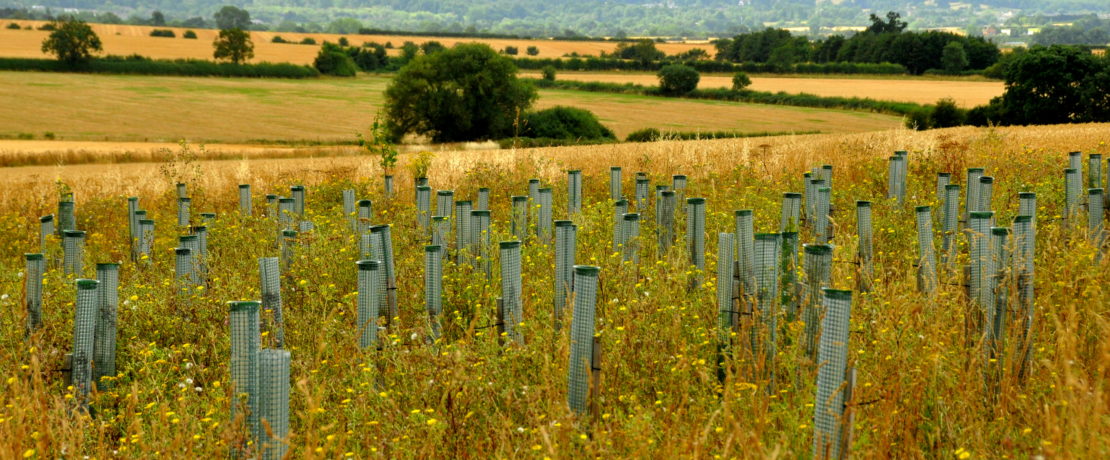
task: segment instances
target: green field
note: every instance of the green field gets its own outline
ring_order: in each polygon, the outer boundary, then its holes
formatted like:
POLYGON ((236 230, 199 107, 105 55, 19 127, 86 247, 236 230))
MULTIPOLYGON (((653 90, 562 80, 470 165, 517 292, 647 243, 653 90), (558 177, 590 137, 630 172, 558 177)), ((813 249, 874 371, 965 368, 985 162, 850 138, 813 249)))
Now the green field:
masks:
MULTIPOLYGON (((381 105, 388 78, 376 76, 347 79, 324 78, 305 81, 95 75, 16 72, 0 72, 0 107, 10 108, 0 112, 0 136, 11 138, 24 137, 43 138, 50 132, 57 139, 99 141, 176 141, 242 143, 279 141, 350 142, 356 133, 366 130, 381 105)), ((541 91, 537 106, 568 105, 592 110, 621 137, 634 130, 649 127, 678 131, 736 131, 740 132, 787 131, 855 132, 896 128, 902 120, 889 115, 839 110, 832 110, 563 91, 541 91)))

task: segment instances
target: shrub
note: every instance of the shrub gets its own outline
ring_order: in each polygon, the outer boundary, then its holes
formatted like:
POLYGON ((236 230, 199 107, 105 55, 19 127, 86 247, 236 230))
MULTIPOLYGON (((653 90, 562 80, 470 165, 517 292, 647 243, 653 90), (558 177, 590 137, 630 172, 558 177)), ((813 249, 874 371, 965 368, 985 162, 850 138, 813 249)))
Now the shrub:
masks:
POLYGON ((745 72, 738 72, 733 75, 732 80, 732 89, 736 91, 742 90, 746 88, 751 84, 751 80, 745 72))
POLYGON ((565 139, 615 139, 613 132, 601 124, 595 115, 587 110, 571 107, 558 106, 526 114, 524 118, 524 136, 534 138, 565 139))
POLYGON ((85 63, 91 58, 93 53, 102 50, 102 43, 96 33, 84 22, 76 20, 70 20, 57 24, 59 25, 48 30, 53 30, 41 46, 41 50, 45 53, 55 54, 59 60, 70 66, 74 66, 85 63))
POLYGON ((345 37, 340 37, 338 40, 338 45, 341 46, 345 47, 349 46, 349 42, 347 38, 345 37))
POLYGON ((954 100, 950 98, 939 99, 933 108, 929 118, 929 126, 932 128, 941 128, 959 126, 963 125, 966 121, 967 117, 967 112, 957 106, 954 100))
POLYGON ((175 38, 176 36, 175 31, 168 29, 153 29, 150 33, 150 37, 158 37, 175 38))
POLYGON ((555 67, 549 65, 542 68, 542 76, 543 80, 548 81, 554 81, 556 78, 556 71, 555 67))
POLYGON ((57 26, 53 23, 46 23, 37 28, 39 29, 37 30, 46 31, 53 31, 57 29, 57 26))
POLYGON ((307 45, 316 45, 317 43, 315 39, 311 37, 304 37, 300 42, 300 44, 307 45))
POLYGON ((625 138, 626 142, 651 142, 660 138, 661 134, 659 130, 655 128, 642 128, 631 133, 625 138))
POLYGON ((518 48, 515 46, 506 46, 503 51, 504 54, 510 55, 514 56, 518 54, 519 52, 518 48))
POLYGON ((183 38, 186 39, 197 39, 197 36, 194 30, 186 30, 183 34, 183 38))
POLYGON ((905 120, 905 126, 908 128, 918 130, 925 130, 930 128, 930 119, 932 110, 928 107, 922 107, 908 113, 905 120))
POLYGON ((17 30, 21 29, 21 26, 19 24, 12 22, 14 23, 10 23, 5 27, 8 29, 17 30))
POLYGON ((59 72, 77 71, 90 73, 111 74, 161 75, 269 78, 309 78, 319 76, 319 72, 312 67, 285 63, 236 64, 192 59, 164 60, 154 60, 138 55, 124 56, 115 56, 93 59, 78 67, 73 67, 57 60, 25 58, 0 58, 0 70, 59 72))
POLYGON ((526 54, 530 56, 535 56, 539 54, 539 52, 538 47, 534 46, 528 46, 526 50, 526 54))
POLYGON ((321 74, 333 75, 343 77, 352 77, 356 75, 358 68, 353 60, 341 46, 325 42, 321 48, 314 62, 314 66, 321 74))
POLYGON ((701 77, 698 72, 692 68, 681 64, 672 64, 663 67, 657 74, 660 81, 660 89, 664 94, 679 95, 685 94, 695 90, 701 77))
POLYGON ((272 43, 277 43, 281 44, 283 43, 287 43, 289 42, 279 35, 275 35, 271 40, 272 43))

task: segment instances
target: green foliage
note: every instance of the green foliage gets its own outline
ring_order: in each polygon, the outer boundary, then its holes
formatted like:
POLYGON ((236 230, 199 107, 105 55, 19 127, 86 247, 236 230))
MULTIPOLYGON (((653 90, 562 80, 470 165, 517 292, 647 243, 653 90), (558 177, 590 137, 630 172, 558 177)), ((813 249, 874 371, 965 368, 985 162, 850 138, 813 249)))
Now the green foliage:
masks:
POLYGON ((379 165, 385 175, 390 175, 397 162, 398 156, 398 152, 395 145, 392 141, 386 125, 381 119, 380 112, 375 118, 371 127, 369 138, 364 138, 361 133, 357 134, 358 142, 359 146, 365 147, 371 155, 379 156, 379 165))
POLYGON ((414 43, 410 41, 407 41, 402 44, 401 49, 401 58, 402 62, 406 63, 413 60, 417 57, 419 51, 419 47, 414 43))
POLYGON ((429 136, 434 142, 453 142, 506 137, 511 134, 514 121, 536 98, 535 88, 517 78, 517 70, 510 59, 499 55, 490 46, 479 44, 459 44, 442 52, 417 57, 402 68, 385 92, 387 120, 390 132, 395 138, 410 133, 429 136))
POLYGON ((738 72, 733 75, 731 82, 732 82, 732 89, 735 91, 739 91, 745 89, 752 84, 751 80, 746 73, 742 72, 738 72))
MULTIPOLYGON (((833 62, 821 63, 797 63, 789 65, 753 62, 743 62, 737 63, 719 60, 694 60, 681 63, 704 73, 734 73, 740 71, 748 73, 787 73, 810 74, 856 74, 899 75, 907 73, 907 69, 900 64, 886 63, 833 62)), ((522 69, 531 69, 538 70, 549 65, 561 70, 580 71, 648 71, 655 72, 673 61, 660 61, 646 62, 594 57, 565 59, 559 58, 532 58, 522 57, 513 60, 522 69)))
POLYGON ((951 41, 943 48, 941 60, 941 66, 945 71, 952 72, 958 72, 964 70, 967 66, 969 62, 963 46, 959 41, 951 41))
POLYGON ((908 113, 904 122, 907 128, 918 130, 925 130, 931 128, 930 121, 932 114, 932 108, 928 107, 921 107, 908 113))
POLYGON ((340 37, 337 42, 339 46, 344 47, 346 47, 350 45, 348 39, 345 37, 340 37))
POLYGON ((666 56, 663 52, 657 49, 654 42, 648 39, 644 39, 633 42, 625 42, 619 43, 616 49, 611 56, 620 59, 630 60, 642 63, 648 63, 661 60, 666 56))
POLYGON ((58 60, 71 67, 88 62, 94 52, 102 51, 102 42, 89 25, 82 21, 71 19, 55 24, 55 29, 43 42, 41 46, 42 52, 55 55, 58 60))
POLYGON ((213 45, 215 49, 213 55, 216 60, 226 59, 234 64, 240 64, 254 57, 254 47, 249 33, 241 29, 234 28, 221 30, 213 45))
POLYGON ((656 128, 642 128, 627 135, 625 141, 628 142, 652 142, 660 139, 661 135, 660 131, 656 128))
POLYGON ((587 110, 571 107, 557 106, 542 110, 527 113, 524 118, 524 130, 522 134, 524 137, 558 139, 615 139, 613 132, 601 124, 595 115, 587 110))
POLYGON ((275 35, 271 40, 272 43, 276 43, 281 44, 288 43, 288 41, 281 36, 279 35, 275 35))
POLYGON ((0 70, 9 71, 80 72, 110 74, 200 76, 264 78, 291 78, 295 79, 316 77, 320 75, 313 67, 284 63, 238 64, 190 59, 166 60, 154 60, 142 57, 107 56, 90 60, 78 67, 72 67, 60 61, 44 59, 22 58, 0 58, 0 70))
POLYGON ((421 44, 420 47, 422 53, 426 55, 445 50, 446 48, 443 44, 437 41, 428 41, 421 44))
POLYGON ((177 36, 174 31, 170 29, 152 29, 149 35, 152 37, 160 37, 173 38, 177 36))
POLYGON ((20 30, 21 28, 19 24, 12 22, 14 23, 9 23, 6 27, 7 29, 16 30, 20 30))
POLYGON ((958 107, 953 99, 949 98, 944 98, 937 101, 931 111, 928 124, 930 128, 942 128, 960 126, 966 123, 967 119, 967 111, 958 107))
POLYGON ((502 52, 507 55, 514 56, 518 55, 519 51, 517 47, 515 46, 506 46, 503 50, 502 52))
POLYGON ((695 90, 700 79, 699 73, 693 68, 680 64, 672 64, 664 67, 659 71, 657 75, 660 81, 660 89, 664 94, 679 95, 688 93, 695 90))
POLYGON ((886 21, 874 14, 870 14, 869 19, 872 23, 866 30, 866 32, 875 34, 892 33, 896 34, 901 32, 907 27, 908 23, 900 20, 901 14, 893 11, 889 11, 886 16, 886 21))
POLYGON ((422 151, 416 154, 416 158, 409 163, 408 168, 414 178, 426 178, 433 158, 434 158, 434 153, 427 151, 422 151))
POLYGON ((235 29, 240 29, 245 30, 249 28, 251 23, 249 12, 231 5, 226 5, 213 15, 218 28, 222 30, 235 29))
POLYGON ((197 36, 194 30, 186 30, 183 34, 183 38, 186 39, 197 39, 197 36))
POLYGON ((552 66, 548 65, 541 68, 542 75, 542 79, 546 81, 554 81, 556 77, 556 69, 552 66))
POLYGON ((358 68, 354 61, 348 54, 342 46, 325 41, 314 61, 314 66, 321 74, 338 76, 343 77, 352 77, 357 74, 358 68))
POLYGON ((1007 88, 1001 98, 995 98, 988 106, 974 110, 969 115, 970 122, 981 125, 988 123, 1013 124, 1045 124, 1110 121, 1110 58, 1095 56, 1086 50, 1071 46, 1056 45, 1049 47, 1035 46, 1026 52, 1017 54, 1008 59, 1002 71, 1007 88))
POLYGON ((539 52, 538 47, 534 46, 528 46, 526 49, 526 54, 529 56, 535 56, 539 54, 539 52))
POLYGON ((315 39, 311 37, 304 37, 299 43, 303 45, 316 45, 317 43, 315 39))

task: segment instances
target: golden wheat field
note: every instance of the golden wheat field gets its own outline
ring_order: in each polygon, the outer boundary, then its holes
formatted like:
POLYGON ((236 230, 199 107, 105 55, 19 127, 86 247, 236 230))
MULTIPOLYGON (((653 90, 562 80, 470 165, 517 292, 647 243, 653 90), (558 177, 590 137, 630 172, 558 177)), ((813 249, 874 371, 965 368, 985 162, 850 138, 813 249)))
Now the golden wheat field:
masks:
MULTIPOLYGON (((522 57, 528 46, 537 46, 539 58, 557 58, 571 53, 598 56, 603 52, 612 52, 617 47, 617 42, 516 39, 498 39, 373 35, 341 35, 335 34, 252 31, 251 35, 255 48, 255 62, 286 62, 311 65, 324 41, 335 43, 344 36, 354 46, 365 42, 390 43, 394 44, 393 54, 406 41, 421 44, 428 41, 437 41, 449 47, 461 42, 485 43, 497 50, 510 46, 518 47, 522 57), (288 41, 299 42, 305 38, 313 38, 318 45, 308 45, 271 43, 276 35, 288 41)), ((138 54, 157 59, 176 59, 181 58, 212 59, 212 44, 219 30, 104 24, 90 24, 103 41, 104 53, 118 55, 138 54), (175 31, 176 38, 153 37, 149 36, 152 29, 166 29, 175 31), (181 36, 187 30, 194 30, 198 39, 185 39, 181 36)), ((40 50, 40 45, 50 32, 35 30, 12 30, 0 28, 0 56, 19 57, 45 57, 40 50)), ((667 54, 677 54, 697 48, 713 53, 713 46, 706 43, 659 43, 656 47, 667 54)), ((5 26, 9 23, 19 24, 25 28, 29 25, 36 29, 46 22, 23 20, 0 20, 5 26)))
MULTIPOLYGON (((153 163, 0 167, 0 374, 0 457, 198 458, 287 454, 289 458, 794 458, 811 457, 831 414, 851 456, 861 458, 1102 458, 1110 455, 1110 260, 1088 231, 1086 211, 1064 217, 1064 171, 1070 150, 1087 154, 1106 153, 1110 124, 918 131, 898 129, 866 133, 401 155, 392 196, 385 195, 376 157, 203 160, 180 148, 153 163), (773 295, 731 333, 723 324, 718 301, 719 267, 737 254, 718 254, 719 234, 735 232, 734 210, 752 209, 755 233, 779 232, 783 192, 803 192, 802 173, 831 164, 831 288, 852 291, 849 323, 818 322, 846 333, 847 343, 822 336, 818 355, 805 353, 806 320, 773 295), (964 296, 958 268, 969 262, 965 236, 958 235, 954 265, 940 264, 935 292, 919 292, 915 278, 918 247, 913 206, 927 205, 939 219, 936 173, 949 171, 960 186, 969 167, 982 167, 994 180, 992 205, 998 226, 1007 227, 1018 211, 1017 193, 1036 192, 1035 313, 1028 336, 1016 293, 997 305, 1008 313, 993 355, 987 355, 979 307, 964 296), (513 239, 509 196, 527 194, 531 177, 552 190, 554 219, 570 219, 577 227, 574 263, 599 267, 597 298, 590 309, 588 280, 576 288, 556 328, 552 240, 537 236, 533 213, 520 254, 521 317, 508 325, 498 320, 495 300, 514 275, 499 268, 513 253, 466 248, 442 261, 442 278, 426 276, 428 233, 419 226, 412 177, 427 176, 431 190, 453 190, 455 200, 469 200, 488 187, 491 244, 513 239), (671 185, 672 174, 687 174, 686 197, 705 198, 704 267, 691 265, 685 207, 677 211, 675 246, 659 249, 656 197, 629 209, 644 214, 639 234, 614 251, 610 166, 623 167, 623 196, 632 197, 634 172, 643 172, 652 185, 671 185), (75 276, 93 277, 100 262, 120 262, 114 357, 95 353, 97 366, 113 362, 88 394, 63 382, 63 357, 75 348, 74 332, 92 330, 89 321, 75 322, 75 276), (372 224, 390 224, 397 314, 378 323, 376 346, 360 347, 359 243, 342 205, 344 189, 372 202, 372 224), (278 346, 290 352, 287 432, 282 426, 280 385, 256 404, 238 391, 254 391, 231 357, 278 346), (174 249, 189 229, 177 227, 177 182, 191 198, 191 224, 209 211, 204 279, 197 284, 175 275, 174 249), (54 236, 40 242, 38 217, 58 212, 59 197, 70 193, 75 201, 75 227, 87 232, 80 274, 65 274, 57 261, 63 252, 54 236), (261 312, 250 341, 230 341, 251 310, 239 305, 232 321, 226 301, 260 299, 259 258, 281 256, 289 262, 280 269, 281 321, 272 307, 261 312), (24 253, 39 252, 45 243, 41 326, 26 334, 24 253), (874 254, 870 293, 859 292, 856 200, 871 200, 874 254), (582 388, 570 356, 593 336, 600 347, 584 410, 568 408, 568 388, 582 388), (129 195, 155 222, 153 245, 147 257, 131 262, 127 232, 129 195), (835 363, 857 371, 851 393, 840 406, 818 397, 817 380, 835 363), (898 149, 909 152, 905 204, 886 198, 889 156, 898 149), (294 184, 307 188, 304 215, 276 219, 264 195, 288 196, 294 184), (582 209, 571 215, 567 187, 568 169, 582 170, 582 209), (289 252, 279 250, 276 235, 288 219, 311 221, 315 227, 284 238, 289 252), (251 184, 252 216, 241 217, 237 184, 251 184), (638 249, 638 262, 621 261, 629 247, 638 249)), ((800 243, 814 244, 813 227, 799 228, 800 243)), ((1014 275, 1003 267, 998 286, 1012 286, 1014 275)))
MULTIPOLYGON (((302 80, 171 77, 20 72, 0 72, 0 106, 21 109, 0 111, 0 136, 9 138, 28 137, 40 140, 50 136, 68 141, 161 142, 175 143, 183 139, 195 143, 352 142, 356 133, 365 131, 384 102, 383 92, 391 79, 375 75, 351 79, 329 78, 302 80)), ((536 104, 540 109, 561 104, 591 110, 621 138, 636 130, 652 126, 664 131, 808 132, 846 132, 888 129, 902 124, 899 117, 875 113, 824 109, 542 89, 536 104)))
MULTIPOLYGON (((762 75, 751 77, 752 84, 749 88, 756 91, 798 93, 805 93, 828 97, 854 97, 924 104, 934 104, 941 98, 952 98, 959 106, 968 108, 989 103, 990 99, 1002 95, 1005 88, 1002 81, 982 81, 951 79, 895 78, 881 76, 870 78, 823 76, 818 77, 802 76, 782 77, 762 75)), ((633 83, 648 86, 658 85, 658 78, 655 74, 627 72, 565 72, 558 73, 557 79, 583 81, 594 81, 616 83, 633 83)), ((698 86, 700 88, 732 88, 731 75, 702 74, 698 86)), ((522 72, 526 76, 540 78, 539 72, 522 72)))

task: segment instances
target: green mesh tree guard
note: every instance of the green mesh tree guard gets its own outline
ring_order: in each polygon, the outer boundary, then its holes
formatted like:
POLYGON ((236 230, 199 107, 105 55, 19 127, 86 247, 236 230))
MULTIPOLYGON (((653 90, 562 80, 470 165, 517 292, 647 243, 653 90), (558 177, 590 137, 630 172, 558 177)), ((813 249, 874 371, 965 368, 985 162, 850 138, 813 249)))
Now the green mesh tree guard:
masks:
POLYGON ((568 406, 579 415, 584 415, 588 408, 589 378, 593 365, 593 356, 596 304, 600 267, 579 265, 574 267, 574 309, 571 329, 570 348, 568 367, 568 406))
POLYGON ((279 196, 272 194, 265 195, 267 206, 267 217, 271 218, 276 220, 279 216, 279 196))
POLYGON ((904 197, 901 193, 901 166, 905 159, 898 155, 889 157, 888 189, 887 198, 892 198, 896 199, 900 205, 903 201, 904 197))
POLYGON ((414 200, 415 198, 415 189, 418 187, 424 186, 428 186, 428 179, 425 177, 418 177, 414 178, 414 200))
POLYGON ((1082 171, 1082 153, 1078 151, 1069 152, 1069 164, 1069 168, 1078 170, 1082 171))
POLYGON ((686 175, 680 175, 672 175, 672 189, 677 193, 683 193, 687 189, 688 185, 688 179, 686 175))
POLYGON ((360 258, 366 258, 371 255, 372 245, 370 234, 367 232, 358 235, 359 253, 358 253, 360 258))
POLYGON ((76 284, 77 289, 74 324, 72 360, 72 377, 75 397, 80 407, 84 408, 87 404, 88 395, 91 389, 93 370, 93 359, 95 335, 99 298, 99 282, 91 279, 77 279, 76 284))
POLYGON ((992 211, 992 206, 993 184, 994 180, 993 177, 987 176, 979 178, 979 187, 980 189, 978 194, 979 202, 977 205, 977 211, 992 211))
POLYGON ((558 328, 571 291, 571 284, 576 258, 575 254, 576 246, 576 233, 577 228, 572 221, 566 220, 555 221, 555 265, 554 288, 554 315, 556 327, 558 328))
MULTIPOLYGON (((687 198, 686 215, 687 222, 686 231, 686 246, 689 256, 689 264, 697 268, 697 270, 704 271, 705 267, 705 236, 706 202, 705 198, 687 198)), ((700 285, 700 278, 694 282, 700 285)))
POLYGON ((622 216, 622 228, 621 233, 622 239, 621 243, 622 247, 622 260, 626 262, 639 263, 639 251, 640 241, 639 237, 641 216, 637 213, 627 213, 622 216))
POLYGON ((140 235, 141 235, 139 248, 140 254, 140 259, 145 255, 149 261, 152 255, 154 240, 155 223, 154 220, 148 219, 142 219, 139 221, 140 225, 140 235))
POLYGON ((58 213, 57 230, 60 237, 66 231, 76 230, 75 211, 75 203, 72 201, 60 201, 58 204, 58 213))
POLYGON ((190 287, 199 284, 195 282, 195 264, 193 263, 192 250, 188 248, 180 247, 175 249, 175 278, 178 284, 178 290, 181 292, 187 292, 190 287))
POLYGON ((472 204, 469 200, 455 201, 456 234, 457 264, 461 265, 469 254, 464 254, 469 248, 473 241, 472 232, 471 216, 472 204))
POLYGON ((803 174, 803 194, 804 206, 802 210, 803 219, 807 227, 812 227, 813 223, 813 216, 815 208, 815 198, 816 192, 812 181, 815 179, 810 171, 803 174))
POLYGON ((549 188, 543 188, 538 191, 539 195, 539 204, 537 224, 537 234, 540 240, 545 243, 549 241, 551 234, 551 228, 553 220, 553 201, 552 190, 549 188))
POLYGON ((260 428, 259 417, 259 379, 260 328, 259 301, 234 301, 227 303, 229 309, 230 343, 230 358, 229 363, 231 390, 231 419, 233 423, 239 413, 243 413, 250 438, 256 439, 260 428))
POLYGON ((950 184, 945 186, 944 195, 944 199, 942 202, 942 264, 948 267, 955 263, 956 251, 955 235, 958 230, 959 216, 959 207, 960 185, 950 184))
POLYGON ((354 232, 358 232, 356 209, 356 197, 355 190, 351 189, 344 189, 342 192, 342 207, 344 219, 348 222, 349 229, 354 232))
POLYGON ((500 247, 501 297, 503 302, 504 320, 503 328, 509 339, 518 344, 524 344, 523 335, 519 327, 523 321, 521 259, 520 241, 502 241, 500 247))
POLYGON ((918 253, 917 267, 918 271, 918 286, 921 291, 929 295, 935 293, 937 286, 936 262, 931 210, 930 206, 919 206, 915 208, 917 233, 918 253))
POLYGON ((733 305, 732 285, 735 266, 732 261, 734 252, 733 244, 735 237, 734 233, 718 233, 718 249, 716 287, 718 316, 718 341, 722 344, 728 344, 730 335, 734 327, 733 320, 735 316, 735 309, 733 305))
POLYGON ((137 260, 138 248, 138 220, 136 213, 138 210, 138 197, 128 197, 128 218, 129 242, 130 256, 132 261, 137 260))
POLYGON ((849 333, 852 296, 851 291, 823 289, 824 318, 822 322, 818 359, 818 371, 816 397, 814 407, 814 458, 823 459, 838 459, 847 457, 847 452, 842 452, 842 439, 850 427, 845 418, 846 391, 845 379, 849 346, 849 333))
POLYGON ((534 178, 528 180, 528 197, 531 202, 533 207, 539 205, 539 191, 541 183, 539 179, 534 178))
POLYGON ((1037 204, 1036 206, 1037 197, 1036 193, 1028 192, 1018 193, 1019 205, 1018 215, 1023 216, 1029 216, 1034 225, 1036 222, 1036 218, 1037 204))
POLYGON ((754 238, 754 222, 752 210, 737 210, 734 215, 737 253, 736 259, 737 265, 737 275, 741 284, 736 288, 742 288, 744 296, 754 297, 756 293, 754 238))
POLYGON ((79 276, 83 271, 83 252, 86 236, 86 232, 77 230, 65 230, 62 237, 64 256, 63 270, 65 274, 79 276))
POLYGON ((176 191, 178 198, 185 198, 189 196, 187 192, 187 184, 178 182, 180 183, 176 183, 176 191))
POLYGON ((765 365, 766 373, 773 375, 774 359, 776 352, 777 320, 779 307, 779 269, 781 257, 782 237, 777 233, 761 233, 755 235, 754 256, 756 285, 758 292, 758 303, 762 326, 752 329, 752 350, 764 352, 766 358, 765 365))
POLYGON ((454 215, 452 207, 454 203, 453 199, 454 195, 453 191, 449 190, 439 190, 436 195, 437 200, 436 207, 436 215, 451 217, 454 215))
POLYGON ((252 214, 252 205, 251 188, 250 184, 238 184, 239 198, 239 212, 242 217, 250 217, 252 214))
POLYGON ((295 185, 290 187, 291 197, 294 201, 294 211, 298 217, 303 218, 305 213, 305 187, 302 185, 295 185))
POLYGON ((197 273, 202 282, 207 280, 208 270, 208 259, 207 238, 208 232, 206 226, 195 226, 191 229, 196 237, 196 250, 194 253, 194 258, 197 265, 197 273))
POLYGON ((832 178, 833 166, 826 164, 821 166, 819 173, 821 179, 826 181, 826 186, 832 188, 832 178))
POLYGON ((284 348, 283 308, 280 280, 280 267, 278 257, 261 257, 259 263, 261 302, 261 309, 271 311, 274 323, 275 344, 277 348, 284 348))
POLYGON ((859 265, 858 282, 859 290, 863 292, 870 292, 874 280, 873 259, 873 246, 872 215, 871 202, 867 201, 856 201, 857 229, 858 244, 857 257, 857 261, 859 265))
POLYGON ((568 173, 568 215, 576 214, 580 212, 582 203, 582 175, 580 170, 570 170, 568 173))
POLYGON ((305 220, 298 222, 298 231, 301 233, 306 233, 311 231, 315 229, 315 225, 312 221, 305 220))
POLYGON ((969 215, 970 213, 978 210, 977 208, 980 202, 978 194, 981 188, 975 185, 977 185, 984 172, 984 168, 968 168, 966 182, 967 187, 965 205, 965 215, 969 215))
POLYGON ((780 226, 779 228, 780 232, 785 231, 797 231, 800 229, 799 224, 802 200, 802 194, 798 193, 789 192, 783 194, 783 198, 781 207, 780 226))
POLYGON ((947 200, 946 187, 951 184, 951 173, 945 172, 939 172, 937 178, 937 192, 936 199, 940 204, 940 209, 945 209, 947 200))
POLYGON ((797 232, 781 232, 781 239, 782 245, 780 267, 779 271, 781 282, 780 293, 781 305, 785 307, 788 322, 793 322, 796 318, 799 306, 798 299, 797 264, 799 237, 797 232))
POLYGON ((259 430, 257 436, 261 460, 280 460, 285 457, 288 449, 287 441, 289 430, 290 374, 291 355, 288 350, 266 349, 259 352, 259 396, 258 400, 259 430))
POLYGON ((197 235, 184 235, 179 237, 179 247, 190 249, 190 259, 189 259, 192 272, 190 281, 193 285, 200 284, 201 277, 199 272, 200 266, 200 256, 201 258, 200 240, 197 235))
POLYGON ((439 340, 441 332, 440 316, 442 312, 442 300, 443 292, 442 288, 443 272, 442 268, 443 256, 439 253, 444 249, 440 246, 430 245, 425 247, 425 274, 424 283, 425 305, 429 318, 431 336, 433 340, 439 340))
POLYGON ((1095 262, 1100 261, 1106 241, 1106 234, 1103 222, 1105 213, 1104 208, 1104 190, 1101 188, 1093 188, 1088 190, 1088 230, 1091 241, 1096 248, 1095 262))
POLYGON ((365 233, 373 224, 372 201, 367 199, 357 201, 357 222, 358 227, 357 229, 360 234, 365 233))
POLYGON ((177 223, 178 227, 188 227, 190 224, 190 215, 191 199, 186 197, 187 198, 178 198, 178 202, 177 223))
POLYGON ((391 227, 388 225, 375 226, 370 229, 373 242, 373 255, 375 259, 381 260, 384 266, 384 276, 386 293, 384 307, 381 311, 391 320, 397 316, 396 275, 391 238, 391 227))
POLYGON ((650 191, 650 181, 645 177, 638 177, 635 182, 635 194, 636 210, 643 210, 647 208, 650 191))
POLYGON ((1019 312, 1022 316, 1022 324, 1023 328, 1020 347, 1018 351, 1020 360, 1019 376, 1025 376, 1031 362, 1032 350, 1032 326, 1035 318, 1034 299, 1034 285, 1035 271, 1034 267, 1035 233, 1031 216, 1026 215, 1018 215, 1013 220, 1013 231, 1014 247, 1012 259, 1017 285, 1019 312))
POLYGON ((804 264, 805 288, 802 294, 801 303, 804 307, 802 316, 805 326, 805 350, 807 356, 814 356, 817 350, 817 339, 820 320, 823 314, 822 307, 823 294, 822 289, 828 286, 831 275, 832 247, 828 245, 804 245, 804 264))
POLYGON ((40 250, 45 254, 48 240, 51 235, 55 234, 54 215, 40 216, 40 250))
POLYGON ((657 217, 657 226, 658 252, 660 257, 668 252, 675 242, 675 214, 677 203, 677 192, 672 190, 665 190, 660 193, 657 217))
POLYGON ((294 199, 290 198, 278 198, 278 220, 280 228, 285 229, 289 229, 293 228, 296 218, 296 204, 294 199))
POLYGON ((201 225, 210 225, 215 223, 217 217, 217 213, 200 213, 201 221, 201 225))
POLYGON ((1088 162, 1088 188, 1103 188, 1102 169, 1102 155, 1097 153, 1093 153, 1089 155, 1088 162))
POLYGON ((384 195, 388 198, 392 197, 394 192, 394 177, 391 175, 384 175, 383 178, 384 195))
POLYGON ((830 237, 830 228, 829 215, 831 199, 831 189, 827 187, 822 187, 817 189, 816 205, 815 212, 815 235, 817 244, 828 244, 830 237))
POLYGON ((472 244, 477 257, 476 260, 478 267, 485 275, 488 280, 491 276, 491 251, 492 253, 491 222, 490 211, 486 210, 479 210, 475 211, 471 211, 471 223, 472 227, 470 231, 472 239, 472 244))
POLYGON ((984 274, 988 272, 990 257, 990 229, 993 223, 993 212, 972 212, 969 216, 968 241, 969 255, 969 294, 971 299, 978 304, 981 310, 990 304, 983 302, 985 289, 984 274))
POLYGON ((613 240, 613 252, 619 252, 620 248, 623 243, 622 230, 623 232, 623 215, 629 212, 628 200, 621 199, 616 201, 614 204, 613 240))
POLYGON ((293 230, 283 230, 282 233, 280 253, 282 266, 288 269, 295 259, 295 248, 298 232, 293 230))
MULTIPOLYGON (((432 240, 431 244, 446 248, 450 238, 450 223, 447 216, 432 216, 432 240)), ((446 251, 440 251, 441 256, 445 256, 446 251)))
POLYGON ((661 212, 660 208, 662 204, 662 193, 668 190, 670 186, 664 185, 656 185, 655 189, 653 214, 654 218, 654 222, 657 233, 659 229, 661 216, 661 212))
POLYGON ((1004 332, 1007 321, 1006 314, 1008 303, 1008 287, 1005 282, 1005 269, 1011 266, 1010 255, 1009 229, 1002 227, 992 227, 990 239, 990 256, 987 261, 985 299, 988 303, 984 304, 986 313, 985 330, 987 359, 995 359, 1000 363, 1004 347, 1004 332))
POLYGON ((511 228, 513 237, 517 240, 524 241, 527 235, 528 205, 528 196, 511 196, 511 228))
POLYGON ((621 167, 614 166, 610 168, 610 180, 609 185, 610 195, 610 199, 614 201, 620 200, 622 196, 622 171, 621 167))
POLYGON ((27 315, 25 326, 27 336, 42 327, 43 283, 43 276, 45 272, 45 256, 41 253, 29 253, 24 255, 26 262, 24 300, 27 315))
POLYGON ((426 231, 428 230, 430 224, 431 210, 431 188, 426 186, 418 186, 416 193, 416 202, 418 214, 418 222, 421 228, 426 231))
POLYGON ((115 357, 117 332, 117 313, 119 302, 119 264, 113 263, 99 263, 96 267, 97 279, 99 283, 98 290, 98 303, 94 336, 95 341, 93 353, 94 370, 93 381, 98 383, 98 388, 106 388, 111 385, 107 381, 101 382, 102 377, 114 377, 116 373, 116 361, 115 357))
POLYGON ((379 310, 383 296, 382 287, 379 281, 381 277, 382 265, 379 260, 360 260, 356 262, 358 273, 357 280, 358 284, 357 305, 357 330, 360 338, 359 343, 360 347, 364 349, 376 346, 378 341, 378 326, 377 321, 380 314, 379 310))
POLYGON ((489 211, 489 199, 490 189, 483 187, 478 189, 478 194, 477 199, 476 206, 475 210, 480 211, 489 211))
POLYGON ((1065 170, 1065 218, 1066 222, 1070 222, 1075 215, 1078 214, 1080 199, 1080 190, 1081 188, 1080 173, 1078 169, 1069 168, 1065 170))

